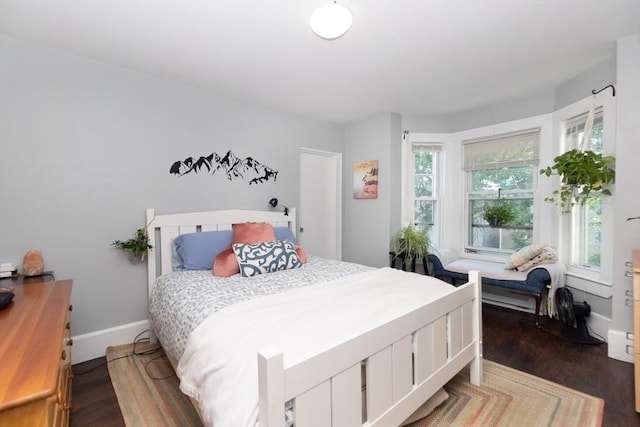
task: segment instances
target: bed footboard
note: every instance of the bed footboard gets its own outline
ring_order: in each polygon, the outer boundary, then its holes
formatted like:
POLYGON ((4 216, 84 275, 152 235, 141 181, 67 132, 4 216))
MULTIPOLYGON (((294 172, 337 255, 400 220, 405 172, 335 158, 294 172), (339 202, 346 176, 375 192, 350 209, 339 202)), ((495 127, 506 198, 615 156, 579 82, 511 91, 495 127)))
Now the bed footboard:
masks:
POLYGON ((470 281, 444 297, 340 345, 297 364, 285 368, 283 354, 276 349, 267 349, 258 354, 260 426, 266 427, 282 426, 285 418, 285 402, 292 402, 295 426, 398 426, 465 366, 470 363, 471 383, 479 386, 482 381, 482 343, 480 273, 472 270, 469 275, 470 281))

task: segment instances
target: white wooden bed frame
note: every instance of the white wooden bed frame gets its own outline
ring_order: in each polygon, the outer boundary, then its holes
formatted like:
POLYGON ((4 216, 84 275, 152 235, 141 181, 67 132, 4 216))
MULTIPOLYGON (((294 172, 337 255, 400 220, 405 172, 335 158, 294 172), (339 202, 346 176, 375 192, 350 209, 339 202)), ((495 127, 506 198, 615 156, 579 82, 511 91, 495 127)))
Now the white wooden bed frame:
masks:
MULTIPOLYGON (((446 296, 325 352, 316 355, 296 365, 284 368, 282 352, 275 348, 264 349, 257 356, 258 362, 260 427, 281 427, 284 421, 285 402, 294 401, 295 427, 316 426, 367 426, 398 426, 469 363, 471 384, 482 385, 482 369, 481 279, 479 272, 473 271, 469 273, 469 281, 446 296), (362 385, 362 367, 364 363, 365 369, 365 392, 362 385), (366 414, 363 421, 363 393, 366 414)), ((296 209, 291 207, 286 217, 283 212, 235 210, 156 215, 153 209, 147 209, 147 226, 150 242, 154 247, 150 254, 148 264, 148 285, 150 296, 157 277, 171 271, 172 239, 181 234, 190 232, 231 229, 232 224, 246 222, 267 222, 277 226, 288 226, 296 233, 296 209)))

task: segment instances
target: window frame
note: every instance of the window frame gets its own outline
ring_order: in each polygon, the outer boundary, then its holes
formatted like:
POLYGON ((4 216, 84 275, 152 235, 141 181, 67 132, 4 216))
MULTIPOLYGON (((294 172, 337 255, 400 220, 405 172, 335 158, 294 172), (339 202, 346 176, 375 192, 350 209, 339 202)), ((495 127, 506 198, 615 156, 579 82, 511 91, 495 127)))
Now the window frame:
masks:
POLYGON ((415 180, 414 146, 423 146, 434 147, 432 152, 436 153, 434 164, 434 175, 433 196, 426 199, 434 201, 434 208, 433 212, 434 222, 433 226, 430 232, 431 240, 431 246, 435 248, 440 248, 442 241, 442 223, 444 172, 445 150, 446 145, 444 134, 435 134, 413 133, 405 131, 403 136, 402 145, 402 173, 403 177, 402 182, 401 219, 402 227, 414 222, 415 214, 415 180))
MULTIPOLYGON (((513 131, 483 136, 461 141, 462 149, 462 172, 464 176, 464 190, 463 195, 464 199, 465 213, 463 220, 465 229, 463 245, 465 252, 479 255, 501 257, 505 257, 515 252, 515 249, 485 246, 474 246, 472 240, 474 225, 472 207, 474 200, 483 200, 483 194, 489 201, 496 192, 473 190, 473 173, 480 170, 495 169, 486 166, 491 163, 482 162, 479 167, 473 167, 474 161, 468 157, 474 157, 474 153, 490 151, 496 151, 491 146, 502 142, 499 140, 511 140, 519 144, 518 137, 524 135, 535 134, 531 147, 530 158, 514 161, 503 161, 496 163, 496 166, 516 167, 523 166, 531 166, 531 187, 526 189, 501 189, 499 193, 508 200, 510 194, 530 194, 526 199, 531 201, 532 209, 532 221, 530 227, 508 227, 512 229, 531 230, 531 244, 535 240, 536 192, 538 180, 538 167, 540 160, 539 154, 542 135, 542 129, 540 125, 532 128, 524 128, 513 131), (481 144, 487 142, 488 148, 479 150, 472 148, 474 144, 481 144)), ((502 236, 502 227, 499 232, 502 236)))
MULTIPOLYGON (((565 264, 567 275, 586 279, 605 284, 613 282, 613 250, 614 218, 615 184, 611 196, 602 197, 602 233, 600 249, 601 259, 599 269, 593 267, 582 265, 577 261, 581 260, 577 253, 583 250, 586 242, 576 242, 573 236, 579 236, 584 239, 583 228, 578 226, 578 222, 584 221, 586 207, 574 207, 570 214, 560 215, 558 245, 560 258, 565 264)), ((557 111, 553 114, 554 130, 554 150, 553 157, 573 148, 567 140, 567 122, 589 111, 591 107, 593 98, 589 96, 557 111)), ((616 118, 615 99, 607 92, 606 94, 597 95, 595 106, 602 109, 603 135, 603 155, 615 155, 616 136, 616 118)))
MULTIPOLYGON (((455 229, 447 229, 448 233, 455 237, 455 241, 445 236, 451 247, 458 247, 461 257, 499 262, 504 262, 509 257, 504 254, 481 254, 467 248, 469 207, 466 201, 468 185, 466 173, 463 168, 462 142, 495 135, 506 134, 534 128, 540 128, 539 151, 539 164, 547 164, 552 158, 553 113, 552 112, 470 129, 452 134, 452 145, 449 150, 455 158, 453 162, 447 166, 455 170, 447 174, 447 179, 453 177, 453 182, 445 184, 446 189, 454 191, 455 195, 452 202, 447 205, 447 209, 454 209, 459 212, 457 225, 455 229)), ((557 245, 557 221, 545 221, 545 227, 536 227, 542 219, 552 214, 553 209, 542 201, 550 184, 537 177, 534 191, 533 222, 533 243, 545 243, 555 246, 557 245)))

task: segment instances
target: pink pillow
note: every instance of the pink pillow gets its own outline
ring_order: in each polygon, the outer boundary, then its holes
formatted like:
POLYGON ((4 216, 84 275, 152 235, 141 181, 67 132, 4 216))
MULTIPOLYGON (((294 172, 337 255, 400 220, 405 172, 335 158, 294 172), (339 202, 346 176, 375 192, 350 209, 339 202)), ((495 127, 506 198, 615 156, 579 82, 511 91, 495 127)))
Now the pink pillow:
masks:
POLYGON ((307 255, 306 253, 302 247, 298 245, 295 246, 298 257, 303 264, 306 263, 307 263, 307 255))
POLYGON ((229 277, 240 272, 240 271, 236 256, 231 246, 219 253, 215 256, 213 266, 213 274, 216 276, 225 277, 229 277))
POLYGON ((234 224, 232 225, 233 233, 233 239, 232 243, 245 244, 253 244, 271 241, 276 241, 275 233, 271 224, 267 223, 260 223, 246 222, 248 223, 234 224))
MULTIPOLYGON (((276 240, 275 234, 272 225, 268 223, 258 223, 246 222, 248 223, 233 224, 232 228, 233 232, 232 244, 236 243, 241 244, 253 244, 267 242, 276 240)), ((213 264, 213 273, 215 276, 228 277, 241 272, 234 252, 232 246, 230 246, 215 256, 213 264)), ((302 262, 306 262, 306 254, 304 254, 304 259, 297 253, 302 262)))

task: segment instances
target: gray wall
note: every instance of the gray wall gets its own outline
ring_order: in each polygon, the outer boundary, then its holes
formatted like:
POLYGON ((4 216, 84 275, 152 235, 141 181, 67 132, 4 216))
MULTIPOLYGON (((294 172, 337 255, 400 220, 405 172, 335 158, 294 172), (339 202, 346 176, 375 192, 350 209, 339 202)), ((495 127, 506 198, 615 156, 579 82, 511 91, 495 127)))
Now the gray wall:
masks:
POLYGON ((553 112, 580 100, 590 95, 593 89, 598 90, 607 85, 616 83, 617 70, 616 63, 616 53, 612 51, 612 55, 572 78, 553 87, 544 87, 525 95, 498 103, 460 112, 450 114, 428 115, 402 115, 402 129, 412 132, 439 133, 455 132, 472 129, 553 112))
POLYGON ((617 99, 617 115, 616 176, 615 195, 616 199, 615 224, 613 307, 612 329, 625 333, 630 332, 640 333, 633 328, 633 310, 626 304, 630 297, 624 292, 633 290, 632 279, 624 273, 631 270, 624 262, 631 261, 631 250, 640 250, 640 220, 626 221, 627 218, 640 216, 640 192, 639 188, 640 176, 640 35, 635 35, 618 41, 617 68, 618 72, 617 99))
POLYGON ((0 261, 12 261, 21 267, 23 255, 30 249, 40 249, 44 255, 46 269, 54 270, 57 279, 73 278, 74 335, 147 319, 146 271, 143 265, 131 265, 124 255, 110 246, 114 240, 130 238, 135 229, 145 226, 145 209, 151 207, 162 213, 235 208, 244 209, 264 209, 270 197, 277 196, 293 207, 298 203, 298 150, 300 146, 342 152, 344 145, 344 126, 305 119, 241 103, 204 89, 158 78, 0 36, 0 195, 0 261), (173 161, 215 153, 223 154, 230 149, 240 157, 250 156, 279 171, 278 180, 251 186, 247 180, 228 181, 224 176, 212 176, 202 172, 178 177, 168 173, 173 161))
POLYGON ((377 267, 387 266, 389 262, 389 252, 390 238, 396 232, 400 222, 400 194, 399 190, 400 180, 400 115, 393 113, 385 113, 367 120, 347 126, 345 149, 343 159, 344 180, 343 193, 343 259, 349 261, 377 267), (379 160, 379 190, 377 199, 353 199, 352 173, 353 163, 368 160, 379 160), (398 225, 394 230, 393 224, 398 225))

